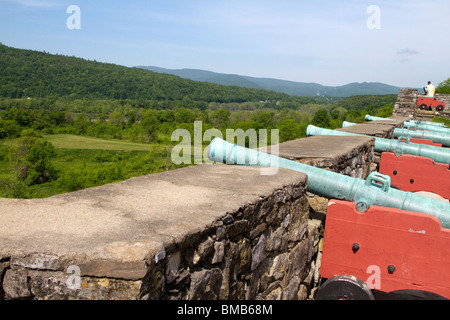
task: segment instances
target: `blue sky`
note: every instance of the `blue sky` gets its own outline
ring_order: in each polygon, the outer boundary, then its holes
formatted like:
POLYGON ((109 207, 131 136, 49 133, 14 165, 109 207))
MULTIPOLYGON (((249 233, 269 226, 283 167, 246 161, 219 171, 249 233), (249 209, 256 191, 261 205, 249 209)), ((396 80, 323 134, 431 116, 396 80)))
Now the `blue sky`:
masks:
POLYGON ((194 68, 218 72, 305 82, 314 82, 326 85, 342 85, 352 82, 380 82, 403 87, 423 87, 428 79, 437 84, 450 77, 450 42, 447 37, 450 27, 450 0, 390 0, 347 0, 343 1, 321 0, 308 1, 296 0, 231 0, 225 1, 207 0, 135 0, 131 1, 99 0, 0 0, 0 42, 11 47, 37 50, 128 66, 150 65, 173 69, 194 68), (80 29, 68 29, 66 22, 73 14, 66 9, 72 4, 80 8, 80 29), (369 9, 369 6, 377 6, 379 14, 369 9))

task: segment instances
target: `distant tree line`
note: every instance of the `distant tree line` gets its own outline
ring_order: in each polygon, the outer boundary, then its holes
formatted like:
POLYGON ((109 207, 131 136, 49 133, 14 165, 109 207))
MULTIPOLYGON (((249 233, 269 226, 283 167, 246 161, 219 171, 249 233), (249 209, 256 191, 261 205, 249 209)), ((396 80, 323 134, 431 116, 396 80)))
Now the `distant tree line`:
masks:
POLYGON ((236 86, 228 86, 190 80, 171 75, 158 73, 138 68, 132 68, 60 55, 53 55, 49 53, 12 48, 0 44, 0 97, 15 98, 31 97, 36 98, 54 98, 67 97, 73 99, 131 99, 145 101, 179 101, 183 106, 188 108, 192 106, 205 110, 210 102, 225 103, 229 102, 266 101, 281 101, 297 108, 306 103, 326 103, 328 100, 309 97, 299 97, 277 92, 258 89, 253 89, 236 86))
MULTIPOLYGON (((385 105, 377 104, 368 104, 372 99, 371 95, 366 98, 357 96, 358 104, 353 97, 344 100, 338 104, 324 105, 317 104, 307 105, 299 111, 288 108, 279 109, 263 108, 249 108, 248 103, 244 103, 245 107, 230 106, 226 104, 220 104, 208 109, 178 107, 174 109, 162 109, 155 105, 156 109, 145 107, 137 107, 127 102, 101 100, 98 105, 93 101, 85 102, 81 100, 71 106, 59 105, 58 101, 49 104, 47 100, 9 99, 0 100, 0 138, 11 138, 18 137, 23 129, 33 129, 46 134, 59 134, 63 133, 89 136, 101 138, 123 139, 135 142, 171 144, 171 133, 176 129, 181 128, 192 130, 194 121, 202 121, 204 130, 211 128, 216 128, 224 131, 228 128, 237 129, 280 129, 280 142, 304 136, 307 125, 311 123, 329 128, 337 128, 341 126, 342 121, 363 122, 366 114, 382 116, 392 116, 393 101, 385 105), (347 103, 351 103, 352 107, 348 107, 347 103)), ((392 97, 379 96, 385 102, 392 101, 392 97)))
MULTIPOLYGON (((180 167, 171 162, 168 145, 178 143, 171 141, 171 134, 175 129, 184 128, 194 134, 194 121, 202 121, 202 129, 219 128, 225 137, 227 128, 247 130, 254 129, 279 129, 279 142, 287 141, 303 137, 309 124, 327 128, 340 128, 343 120, 363 123, 366 112, 373 108, 347 110, 339 108, 331 109, 316 106, 316 111, 312 114, 286 108, 280 111, 271 109, 261 109, 250 111, 230 111, 226 109, 205 110, 181 108, 174 110, 138 109, 127 112, 115 111, 108 114, 103 113, 93 118, 93 114, 75 113, 68 111, 47 111, 43 109, 29 109, 13 107, 0 111, 0 162, 11 168, 12 176, 7 179, 0 179, 0 196, 19 198, 39 197, 76 190, 122 180, 132 177, 180 167), (122 152, 106 150, 85 150, 55 149, 49 142, 42 138, 42 134, 52 134, 67 133, 101 138, 124 139, 137 142, 157 142, 146 152, 122 152), (2 144, 2 140, 16 138, 12 143, 2 144), (59 164, 58 169, 53 165, 56 160, 59 164)), ((384 117, 392 116, 392 103, 376 109, 374 115, 384 117)))

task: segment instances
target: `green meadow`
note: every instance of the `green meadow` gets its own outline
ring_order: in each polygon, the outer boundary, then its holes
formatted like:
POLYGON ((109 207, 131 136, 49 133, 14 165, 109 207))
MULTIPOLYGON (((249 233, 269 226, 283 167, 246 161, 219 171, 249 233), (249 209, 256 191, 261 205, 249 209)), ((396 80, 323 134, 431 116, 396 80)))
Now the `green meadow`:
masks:
POLYGON ((125 152, 136 151, 149 151, 153 147, 158 146, 158 144, 150 144, 138 143, 120 140, 110 140, 98 138, 84 136, 80 136, 69 134, 56 134, 54 135, 44 135, 43 138, 53 144, 54 147, 58 149, 78 149, 101 150, 121 151, 125 152))
MULTIPOLYGON (((24 186, 20 193, 20 198, 42 198, 62 193, 70 192, 86 188, 124 180, 133 177, 174 169, 185 165, 174 165, 171 160, 171 152, 173 145, 149 144, 118 140, 97 138, 67 134, 57 134, 53 135, 44 135, 40 138, 52 143, 56 150, 56 157, 51 162, 56 172, 56 176, 50 181, 36 185, 24 186)), ((13 187, 11 184, 14 176, 11 164, 8 160, 8 154, 10 147, 16 143, 17 139, 0 140, 0 197, 14 197, 13 191, 17 186, 13 187)))

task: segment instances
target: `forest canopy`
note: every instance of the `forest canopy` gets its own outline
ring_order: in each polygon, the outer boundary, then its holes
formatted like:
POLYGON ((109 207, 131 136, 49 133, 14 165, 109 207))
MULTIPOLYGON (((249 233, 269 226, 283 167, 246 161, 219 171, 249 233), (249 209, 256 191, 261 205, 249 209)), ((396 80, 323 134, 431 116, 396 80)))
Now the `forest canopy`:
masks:
POLYGON ((213 128, 226 135, 226 129, 256 129, 279 130, 279 142, 305 137, 306 126, 311 123, 332 129, 341 127, 342 121, 363 122, 366 114, 386 117, 391 116, 396 95, 354 96, 342 99, 326 97, 315 98, 294 96, 277 92, 199 82, 136 68, 130 68, 71 57, 28 50, 15 49, 0 44, 0 197, 12 197, 29 198, 42 197, 123 180, 132 177, 181 167, 170 160, 171 151, 178 141, 172 141, 172 133, 177 129, 186 129, 193 135, 195 121, 202 122, 202 133, 213 128))
POLYGON ((233 86, 227 86, 210 83, 194 81, 167 74, 162 74, 138 68, 130 68, 122 66, 36 51, 12 48, 0 44, 0 96, 7 98, 58 98, 65 97, 73 99, 122 99, 165 101, 183 101, 184 107, 195 106, 203 109, 207 107, 207 103, 214 102, 220 103, 256 101, 282 101, 298 106, 308 103, 326 103, 326 100, 308 97, 299 97, 277 92, 233 86))

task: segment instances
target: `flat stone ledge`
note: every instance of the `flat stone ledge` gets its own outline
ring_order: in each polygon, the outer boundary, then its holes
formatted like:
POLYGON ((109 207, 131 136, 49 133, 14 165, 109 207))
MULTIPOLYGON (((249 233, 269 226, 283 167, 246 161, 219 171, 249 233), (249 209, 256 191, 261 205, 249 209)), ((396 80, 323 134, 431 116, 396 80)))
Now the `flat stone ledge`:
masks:
MULTIPOLYGON (((367 121, 363 123, 363 124, 379 126, 379 125, 386 126, 392 126, 395 128, 401 128, 405 125, 402 124, 406 121, 411 120, 408 118, 391 118, 395 121, 387 120, 383 120, 367 121)), ((361 124, 356 124, 359 125, 361 124)))
POLYGON ((342 131, 350 133, 360 134, 370 136, 390 139, 393 138, 393 131, 396 126, 394 123, 388 123, 387 124, 385 120, 384 123, 372 123, 366 122, 344 128, 335 129, 338 131, 342 131))
MULTIPOLYGON (((353 153, 354 156, 356 150, 363 146, 370 144, 373 138, 360 136, 348 136, 344 137, 340 136, 323 136, 319 135, 285 142, 278 145, 279 155, 281 157, 296 161, 307 160, 334 159, 335 160, 344 157, 350 158, 353 153)), ((270 154, 271 150, 269 147, 268 151, 270 154)))
POLYGON ((266 152, 271 153, 276 153, 281 157, 316 167, 334 171, 339 173, 361 178, 365 178, 370 172, 370 167, 373 161, 374 155, 374 138, 361 136, 323 136, 319 135, 285 142, 280 144, 273 150, 269 147, 266 152))
POLYGON ((140 279, 146 274, 148 264, 159 258, 164 258, 164 248, 184 238, 188 235, 208 228, 218 220, 246 205, 257 202, 263 197, 272 195, 277 189, 298 183, 305 184, 307 178, 305 174, 284 169, 279 169, 276 175, 261 175, 261 168, 237 166, 202 164, 172 171, 135 178, 121 182, 41 199, 22 200, 14 199, 0 199, 0 261, 9 261, 11 267, 18 269, 23 268, 38 270, 65 271, 70 264, 79 266, 83 275, 89 276, 118 278, 130 280, 140 279))

